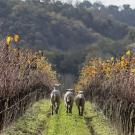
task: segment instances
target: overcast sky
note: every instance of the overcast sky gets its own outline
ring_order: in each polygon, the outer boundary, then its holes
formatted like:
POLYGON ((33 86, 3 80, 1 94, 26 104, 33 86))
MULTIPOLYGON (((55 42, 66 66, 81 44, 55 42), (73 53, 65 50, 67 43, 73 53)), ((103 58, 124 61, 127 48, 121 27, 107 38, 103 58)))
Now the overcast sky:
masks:
POLYGON ((132 8, 135 8, 135 0, 89 0, 92 2, 100 1, 104 4, 106 5, 110 5, 111 4, 120 6, 124 4, 130 4, 132 8))

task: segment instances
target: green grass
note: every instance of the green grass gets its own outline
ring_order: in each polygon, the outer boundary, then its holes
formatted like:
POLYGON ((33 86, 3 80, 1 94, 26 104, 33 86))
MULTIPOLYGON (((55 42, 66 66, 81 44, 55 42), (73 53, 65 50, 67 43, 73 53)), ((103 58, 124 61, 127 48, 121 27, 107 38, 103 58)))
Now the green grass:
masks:
POLYGON ((23 116, 14 123, 11 127, 7 128, 5 132, 2 133, 2 135, 39 135, 41 131, 42 133, 43 128, 45 128, 45 123, 47 123, 50 110, 50 105, 49 101, 42 100, 36 103, 29 109, 27 111, 23 116))
POLYGON ((51 117, 50 105, 49 101, 43 100, 34 104, 33 107, 28 110, 23 117, 22 117, 18 120, 1 135, 118 135, 116 131, 112 128, 110 124, 104 117, 102 113, 97 112, 91 103, 87 102, 86 103, 85 112, 84 116, 78 116, 78 113, 77 108, 74 104, 73 110, 73 114, 66 114, 66 110, 63 101, 60 107, 59 114, 55 114, 51 117))
POLYGON ((86 110, 88 111, 85 111, 85 119, 90 131, 90 133, 91 131, 93 135, 118 135, 117 130, 116 132, 116 128, 115 131, 113 127, 112 129, 112 126, 108 120, 107 122, 107 120, 101 112, 97 112, 96 110, 91 103, 87 102, 86 105, 86 110))
POLYGON ((67 114, 66 111, 64 104, 62 102, 60 109, 60 111, 58 115, 51 116, 50 121, 48 123, 48 131, 45 130, 43 133, 43 135, 92 135, 89 133, 89 129, 88 129, 84 118, 80 116, 78 116, 77 108, 75 106, 73 109, 73 114, 71 115, 72 114, 67 114))

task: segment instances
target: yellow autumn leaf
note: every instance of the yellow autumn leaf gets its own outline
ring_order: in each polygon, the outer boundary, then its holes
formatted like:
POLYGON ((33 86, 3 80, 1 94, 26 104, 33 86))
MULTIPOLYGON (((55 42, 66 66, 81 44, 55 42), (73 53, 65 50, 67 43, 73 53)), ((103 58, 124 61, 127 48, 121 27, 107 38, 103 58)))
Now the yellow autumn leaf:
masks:
POLYGON ((111 57, 111 61, 114 61, 114 57, 111 57))
POLYGON ((125 58, 125 56, 122 56, 121 59, 122 62, 125 58))
POLYGON ((6 39, 6 44, 9 45, 10 45, 13 40, 13 37, 9 36, 7 36, 6 39))
POLYGON ((131 55, 131 51, 129 49, 126 53, 126 55, 130 56, 131 55))
POLYGON ((14 40, 16 43, 20 40, 20 36, 16 34, 15 36, 14 34, 14 40))
POLYGON ((131 69, 131 73, 135 73, 135 69, 131 69))

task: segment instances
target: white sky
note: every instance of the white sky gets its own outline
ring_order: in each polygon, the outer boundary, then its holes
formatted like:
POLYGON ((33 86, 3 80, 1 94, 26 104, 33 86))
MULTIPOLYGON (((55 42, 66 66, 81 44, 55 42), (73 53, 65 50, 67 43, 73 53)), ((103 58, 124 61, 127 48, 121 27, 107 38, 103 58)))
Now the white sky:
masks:
POLYGON ((121 6, 124 4, 130 4, 132 8, 135 8, 135 0, 90 0, 91 3, 92 1, 92 3, 97 1, 101 1, 102 3, 106 5, 111 5, 109 4, 121 6))
MULTIPOLYGON (((135 10, 135 0, 87 0, 90 1, 92 3, 96 2, 100 2, 107 6, 110 5, 116 5, 121 7, 121 6, 125 4, 129 4, 131 8, 134 8, 135 10)), ((81 2, 86 0, 60 0, 66 2, 71 2, 73 4, 77 2, 81 2)))

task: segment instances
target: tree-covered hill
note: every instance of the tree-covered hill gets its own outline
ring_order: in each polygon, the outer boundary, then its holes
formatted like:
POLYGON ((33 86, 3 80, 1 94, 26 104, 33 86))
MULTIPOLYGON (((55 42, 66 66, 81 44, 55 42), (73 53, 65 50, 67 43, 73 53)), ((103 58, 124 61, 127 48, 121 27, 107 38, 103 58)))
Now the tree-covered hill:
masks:
MULTIPOLYGON (((40 2, 40 0, 28 0, 24 1, 18 0, 0 0, 0 37, 1 39, 7 35, 17 33, 21 36, 21 40, 20 44, 27 48, 28 47, 38 50, 43 50, 47 51, 48 58, 55 64, 59 72, 63 72, 78 73, 78 68, 85 59, 90 57, 101 56, 105 57, 108 56, 118 56, 120 52, 124 50, 128 44, 133 43, 135 38, 135 28, 128 25, 128 23, 122 23, 120 19, 114 15, 114 17, 110 16, 111 9, 101 4, 96 3, 92 5, 89 1, 85 1, 74 6, 70 4, 59 2, 61 1, 52 1, 48 0, 40 2)), ((125 8, 122 13, 128 11, 125 8)))

